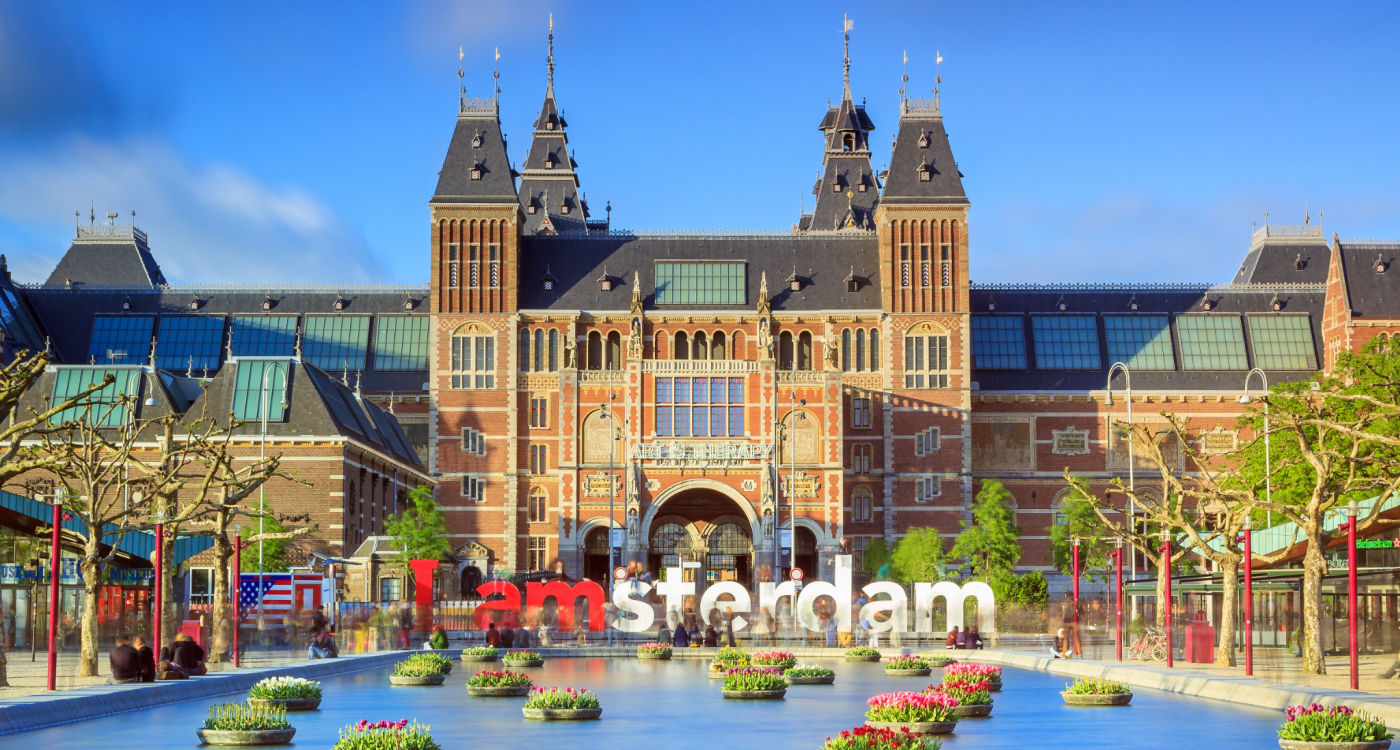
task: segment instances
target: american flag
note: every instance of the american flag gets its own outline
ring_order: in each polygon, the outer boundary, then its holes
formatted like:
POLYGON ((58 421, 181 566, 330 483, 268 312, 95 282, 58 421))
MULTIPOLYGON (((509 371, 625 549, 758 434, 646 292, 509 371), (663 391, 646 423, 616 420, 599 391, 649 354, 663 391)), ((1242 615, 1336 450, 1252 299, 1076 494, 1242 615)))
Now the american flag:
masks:
MULTIPOLYGON (((284 616, 295 609, 294 574, 287 573, 241 573, 239 588, 239 604, 242 623, 255 627, 261 610, 268 627, 281 627, 284 616)), ((320 576, 297 573, 295 583, 319 585, 320 576)))

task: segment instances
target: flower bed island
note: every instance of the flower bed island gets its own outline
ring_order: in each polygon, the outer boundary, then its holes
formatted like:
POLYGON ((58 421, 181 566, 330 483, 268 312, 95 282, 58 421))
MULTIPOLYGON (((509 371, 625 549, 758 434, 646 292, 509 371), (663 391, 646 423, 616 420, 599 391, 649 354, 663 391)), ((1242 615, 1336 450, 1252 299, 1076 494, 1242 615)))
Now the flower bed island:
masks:
POLYGON ((390 684, 396 686, 441 686, 445 680, 445 676, 438 663, 419 659, 410 658, 398 662, 390 676, 390 684))
POLYGON ((431 736, 429 726, 421 724, 415 720, 411 722, 407 720, 370 722, 363 719, 357 723, 343 728, 331 750, 442 750, 431 736))
POLYGON ((923 692, 933 694, 943 694, 951 697, 958 702, 953 713, 960 718, 983 717, 990 715, 993 705, 989 683, 983 682, 948 682, 930 686, 923 692))
POLYGON ((957 705, 957 700, 945 694, 933 693, 896 692, 876 695, 867 700, 866 726, 896 730, 906 729, 916 734, 948 734, 954 730, 957 720, 954 710, 957 705))
POLYGON ((884 665, 885 674, 891 676, 928 676, 932 670, 930 663, 924 658, 914 655, 895 656, 884 665))
POLYGON ((1124 683, 1105 678, 1080 677, 1072 684, 1066 686, 1066 690, 1061 693, 1066 704, 1081 706, 1121 706, 1130 704, 1132 696, 1131 688, 1124 683))
POLYGON ((756 652, 752 655, 751 662, 753 666, 785 670, 796 665, 796 656, 790 652, 777 650, 756 652))
POLYGON ((602 711, 601 705, 596 693, 588 690, 555 687, 545 689, 533 688, 522 710, 524 717, 531 720, 591 720, 600 718, 602 711))
POLYGON ((725 675, 721 691, 724 698, 736 700, 772 700, 784 698, 787 684, 780 669, 756 667, 745 667, 728 670, 725 675))
POLYGON ((1314 703, 1308 706, 1290 706, 1285 710, 1286 722, 1278 729, 1279 745, 1284 750, 1384 750, 1390 746, 1393 735, 1382 721, 1373 716, 1354 711, 1346 706, 1327 707, 1314 703))
POLYGON ((828 737, 821 750, 940 750, 941 743, 925 739, 924 735, 917 734, 905 729, 896 730, 866 726, 859 726, 847 731, 843 731, 836 737, 828 737))
POLYGON ((533 681, 528 675, 507 671, 484 670, 476 673, 465 682, 469 695, 479 697, 517 697, 527 695, 533 686, 533 681))
POLYGON ((709 678, 714 679, 723 679, 729 670, 750 666, 751 658, 745 650, 731 647, 724 647, 717 650, 709 667, 709 678))
POLYGON ((279 706, 257 707, 239 703, 215 704, 210 707, 208 717, 197 734, 203 743, 213 745, 271 745, 286 744, 291 741, 296 731, 286 719, 286 709, 279 706))
POLYGON ((266 678, 253 685, 249 690, 248 705, 256 707, 280 707, 288 711, 310 711, 318 708, 322 698, 321 682, 295 677, 282 676, 266 678))
POLYGON ((436 666, 441 674, 445 675, 450 674, 453 666, 453 660, 446 656, 432 651, 421 651, 415 653, 408 657, 408 660, 436 666))
POLYGON ((788 685, 815 685, 819 684, 826 685, 833 684, 836 677, 834 670, 818 665, 800 664, 785 670, 784 677, 788 685))
POLYGON ((998 666, 968 662, 954 662, 943 667, 942 674, 942 681, 946 683, 957 682, 986 682, 990 692, 999 692, 1002 684, 1002 668, 998 666))
POLYGON ((480 646, 464 649, 461 654, 461 660, 464 662, 493 662, 498 660, 500 656, 500 650, 493 646, 480 646))
POLYGON ((881 654, 877 649, 867 646, 857 646, 847 649, 844 655, 844 659, 849 662, 878 662, 881 658, 881 654))
POLYGON ((638 659, 645 660, 667 660, 671 659, 673 652, 672 645, 655 642, 650 642, 638 645, 636 651, 638 659))
POLYGON ((540 653, 529 650, 513 650, 508 652, 500 659, 509 667, 537 667, 544 665, 544 658, 540 653))

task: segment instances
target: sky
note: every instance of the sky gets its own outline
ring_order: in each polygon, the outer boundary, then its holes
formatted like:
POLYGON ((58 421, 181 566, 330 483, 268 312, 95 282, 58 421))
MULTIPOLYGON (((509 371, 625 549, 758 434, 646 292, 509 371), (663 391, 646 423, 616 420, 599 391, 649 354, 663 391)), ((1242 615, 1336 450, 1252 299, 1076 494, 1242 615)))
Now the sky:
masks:
POLYGON ((544 88, 548 13, 556 24, 556 90, 595 219, 610 201, 614 228, 787 231, 811 197, 823 148, 817 128, 828 100, 841 96, 841 15, 851 14, 852 90, 875 122, 873 166, 884 167, 898 116, 902 56, 908 51, 909 96, 928 97, 942 52, 942 111, 970 202, 970 271, 974 282, 1220 282, 1230 280, 1248 248, 1252 222, 1298 224, 1305 216, 1344 237, 1400 237, 1400 71, 1392 52, 1400 25, 1400 3, 1301 3, 943 2, 587 3, 558 1, 132 3, 0 0, 0 247, 19 281, 43 281, 73 238, 74 212, 116 213, 144 229, 167 278, 180 283, 424 283, 428 275, 428 205, 455 121, 459 45, 469 97, 491 95, 494 50, 499 49, 502 122, 513 161, 523 161, 544 88))

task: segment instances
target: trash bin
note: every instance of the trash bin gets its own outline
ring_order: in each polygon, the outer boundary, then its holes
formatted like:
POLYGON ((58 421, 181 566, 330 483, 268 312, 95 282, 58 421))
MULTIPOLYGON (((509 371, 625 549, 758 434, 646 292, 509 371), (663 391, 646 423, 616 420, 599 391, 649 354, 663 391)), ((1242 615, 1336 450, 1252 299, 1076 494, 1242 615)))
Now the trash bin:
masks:
POLYGON ((202 632, 199 620, 182 620, 177 632, 188 635, 197 644, 203 647, 202 638, 202 632))
POLYGON ((1214 637, 1214 630, 1210 623, 1206 620, 1204 612, 1197 612, 1192 621, 1185 626, 1184 641, 1184 661, 1192 663, 1210 663, 1213 659, 1214 637))

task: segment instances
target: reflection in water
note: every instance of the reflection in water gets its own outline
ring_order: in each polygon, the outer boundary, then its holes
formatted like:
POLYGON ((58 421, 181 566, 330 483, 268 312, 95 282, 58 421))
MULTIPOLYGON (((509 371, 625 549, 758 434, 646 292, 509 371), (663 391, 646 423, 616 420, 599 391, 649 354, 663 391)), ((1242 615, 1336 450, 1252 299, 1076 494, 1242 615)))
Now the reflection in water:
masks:
MULTIPOLYGON (((825 738, 862 723, 866 697, 880 692, 923 689, 930 679, 885 677, 881 665, 815 660, 838 671, 836 685, 792 687, 784 701, 736 702, 721 699, 718 682, 707 679, 705 660, 639 661, 632 659, 554 659, 541 668, 525 669, 540 686, 571 686, 597 690, 605 708, 601 722, 549 723, 523 721, 519 708, 523 699, 470 698, 462 683, 479 665, 457 664, 446 685, 438 688, 390 688, 386 668, 324 680, 325 696, 320 711, 289 716, 297 729, 296 746, 317 750, 331 747, 341 727, 359 720, 415 718, 431 726, 438 743, 450 750, 478 747, 498 749, 531 745, 592 750, 602 742, 649 739, 648 745, 677 750, 693 748, 760 748, 764 750, 820 748, 825 738)), ((1113 709, 1069 708, 1059 698, 1067 679, 1041 673, 1008 669, 991 719, 962 721, 943 747, 952 750, 991 748, 1113 748, 1210 747, 1229 737, 1229 747, 1274 747, 1282 712, 1172 696, 1140 689, 1129 707, 1113 709)), ((193 701, 7 737, 1 744, 24 743, 47 750, 88 750, 101 737, 101 747, 152 750, 199 747, 195 732, 211 703, 235 700, 237 696, 193 701)))

